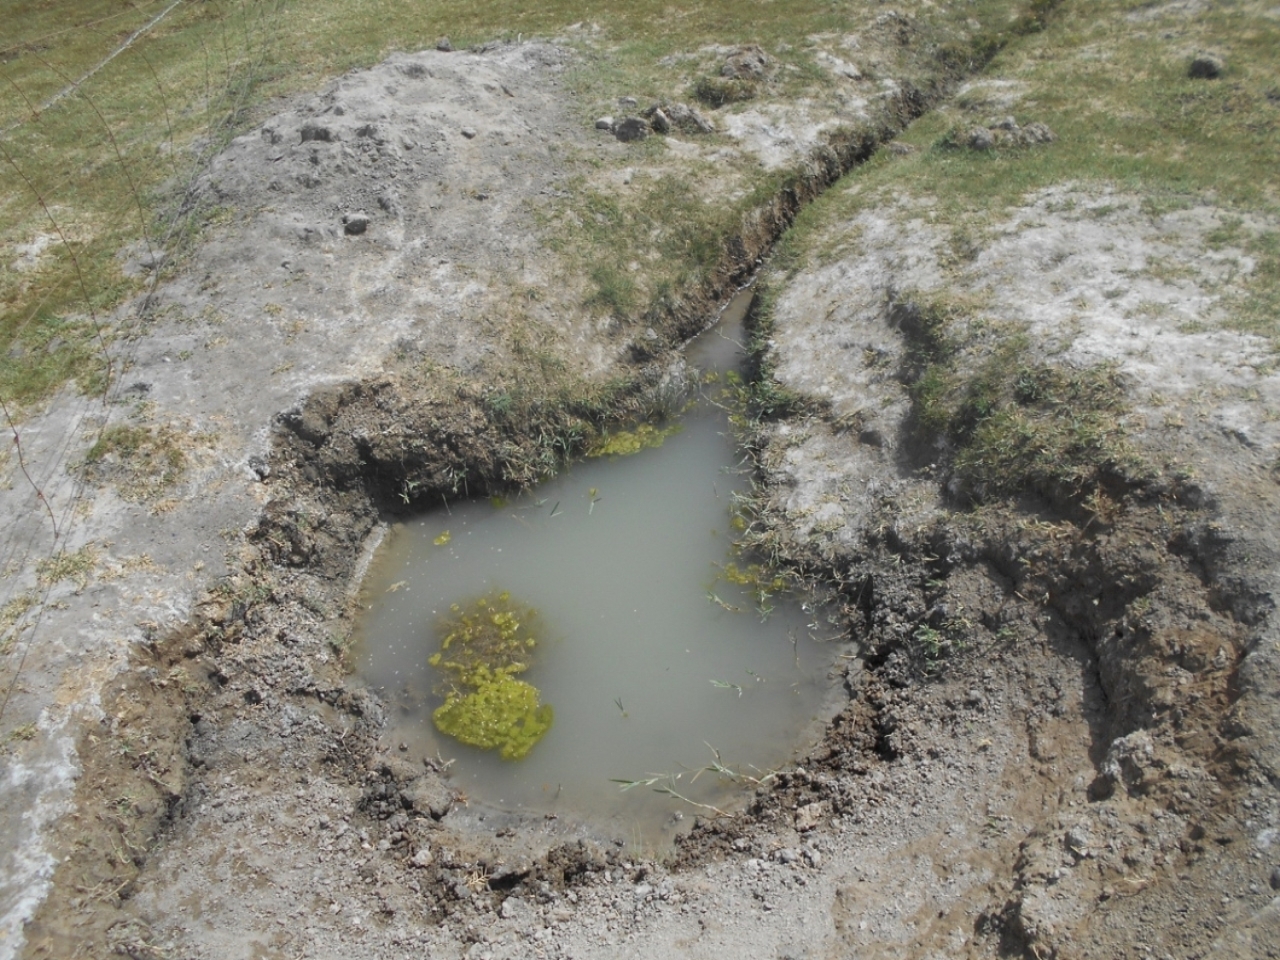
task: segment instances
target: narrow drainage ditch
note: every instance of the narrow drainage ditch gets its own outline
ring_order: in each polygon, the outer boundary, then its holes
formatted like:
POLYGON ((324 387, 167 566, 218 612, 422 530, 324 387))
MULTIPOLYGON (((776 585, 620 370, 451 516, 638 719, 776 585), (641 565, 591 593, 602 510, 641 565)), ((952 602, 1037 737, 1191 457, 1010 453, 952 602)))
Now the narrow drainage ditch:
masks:
MULTIPOLYGON (((561 816, 653 848, 668 846, 688 813, 727 806, 817 738, 833 710, 832 664, 848 644, 816 599, 799 596, 734 546, 735 498, 751 487, 731 430, 729 399, 743 362, 742 325, 752 294, 744 289, 685 353, 698 386, 685 412, 664 426, 642 426, 540 486, 506 499, 468 501, 439 508, 397 526, 385 540, 364 583, 356 669, 390 706, 388 737, 414 754, 451 759, 453 783, 474 803, 525 814, 561 816), (461 699, 445 700, 452 681, 443 667, 459 661, 461 642, 429 663, 458 624, 487 624, 508 614, 519 653, 519 680, 538 689, 543 709, 500 748, 480 749, 443 733, 462 712, 461 699)), ((484 723, 502 724, 490 711, 484 723)))

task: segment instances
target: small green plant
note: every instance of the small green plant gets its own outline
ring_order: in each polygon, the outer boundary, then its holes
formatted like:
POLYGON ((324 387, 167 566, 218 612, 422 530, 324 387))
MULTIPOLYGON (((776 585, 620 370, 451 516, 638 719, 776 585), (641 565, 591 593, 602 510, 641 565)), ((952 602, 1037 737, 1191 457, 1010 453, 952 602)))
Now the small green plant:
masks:
POLYGON ((92 544, 88 544, 73 552, 62 552, 38 562, 36 568, 37 578, 42 585, 51 585, 67 580, 75 580, 78 589, 83 589, 87 583, 97 561, 97 552, 92 544))
POLYGON ((11 730, 6 739, 6 742, 25 742, 34 739, 37 732, 37 725, 33 722, 22 725, 11 730))
POLYGON ((433 720, 439 730, 471 746, 498 750, 504 760, 522 759, 553 725, 554 713, 549 705, 541 704, 537 688, 515 677, 529 668, 537 642, 530 628, 537 615, 533 609, 514 604, 507 592, 485 594, 469 605, 454 604, 440 625, 440 650, 429 658, 429 663, 444 675, 443 695, 446 701, 433 712, 433 720))
POLYGON ((587 457, 618 457, 631 455, 646 449, 660 447, 666 439, 680 431, 683 427, 678 423, 672 423, 664 426, 656 426, 649 424, 641 424, 633 429, 613 431, 603 436, 587 450, 587 457))

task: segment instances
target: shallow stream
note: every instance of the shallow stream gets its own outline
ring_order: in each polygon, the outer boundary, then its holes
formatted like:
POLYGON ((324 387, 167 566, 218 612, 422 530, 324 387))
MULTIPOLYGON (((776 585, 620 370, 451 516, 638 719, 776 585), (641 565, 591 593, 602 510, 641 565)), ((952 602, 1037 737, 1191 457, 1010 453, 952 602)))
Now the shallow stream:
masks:
MULTIPOLYGON (((845 645, 831 641, 838 632, 815 607, 752 577, 725 577, 725 569, 745 571, 749 563, 732 547, 733 497, 749 487, 725 412, 708 387, 661 445, 620 457, 601 456, 577 462, 555 479, 505 502, 467 501, 433 511, 391 530, 365 580, 357 669, 393 706, 390 737, 413 755, 453 758, 452 782, 471 802, 534 814, 553 813, 650 847, 665 846, 686 816, 748 796, 752 777, 762 778, 818 736, 830 697, 832 666, 845 645), (440 644, 438 626, 452 606, 502 591, 538 613, 530 628, 538 643, 532 667, 522 675, 554 709, 554 726, 523 760, 509 761, 442 735, 431 722, 442 677, 427 661, 440 644), (742 774, 736 781, 712 765, 742 774)), ((740 325, 751 295, 743 293, 728 308, 718 324, 691 344, 687 354, 691 366, 723 376, 741 364, 740 325)))

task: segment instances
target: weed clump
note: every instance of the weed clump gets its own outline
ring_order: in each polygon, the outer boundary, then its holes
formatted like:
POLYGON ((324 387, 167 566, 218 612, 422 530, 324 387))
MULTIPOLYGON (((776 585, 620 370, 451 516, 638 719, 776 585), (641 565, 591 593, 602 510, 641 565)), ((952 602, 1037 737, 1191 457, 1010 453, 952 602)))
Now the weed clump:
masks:
POLYGON ((693 96, 699 101, 714 110, 729 104, 746 101, 755 98, 758 93, 757 83, 751 79, 734 77, 705 77, 698 80, 693 87, 693 96))
POLYGON ((954 491, 978 501, 1025 492, 1083 494, 1109 474, 1125 474, 1143 469, 1126 438, 1123 419, 1128 410, 1121 374, 1113 363, 1078 367, 1052 365, 1035 359, 1021 330, 973 316, 968 305, 948 302, 906 300, 894 306, 894 316, 908 344, 902 375, 912 399, 914 429, 919 439, 932 447, 940 442, 949 455, 954 491))
POLYGON ((440 625, 440 650, 429 658, 429 663, 444 674, 444 703, 433 712, 433 721, 440 731, 474 747, 498 750, 504 760, 522 759, 551 728, 554 715, 551 707, 541 703, 538 689, 516 677, 529 668, 537 642, 529 628, 536 615, 535 610, 515 605, 507 592, 485 594, 469 605, 454 604, 440 625))
POLYGON ((677 422, 664 426, 656 426, 649 424, 641 424, 633 429, 615 431, 604 436, 587 450, 587 457, 613 457, 628 456, 646 449, 661 447, 667 438, 680 431, 681 427, 677 422))

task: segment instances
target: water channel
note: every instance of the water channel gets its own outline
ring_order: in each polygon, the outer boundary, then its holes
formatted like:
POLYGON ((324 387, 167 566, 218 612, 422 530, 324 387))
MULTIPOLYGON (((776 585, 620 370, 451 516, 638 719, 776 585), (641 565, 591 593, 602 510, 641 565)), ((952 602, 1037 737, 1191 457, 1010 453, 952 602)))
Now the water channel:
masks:
MULTIPOLYGON (((624 456, 600 456, 576 462, 554 479, 506 501, 476 500, 451 504, 395 527, 386 538, 365 580, 357 650, 358 672, 392 704, 390 737, 413 755, 451 758, 453 784, 475 803, 533 814, 557 814, 651 847, 662 847, 702 804, 724 809, 750 794, 750 777, 763 778, 817 737, 831 701, 833 662, 847 648, 819 607, 743 573, 751 563, 733 548, 733 497, 749 487, 717 388, 708 385, 661 445, 624 456), (502 591, 538 613, 530 628, 539 640, 532 667, 522 675, 555 710, 552 728, 521 761, 467 746, 439 732, 431 722, 443 678, 427 661, 440 645, 439 625, 452 606, 502 591), (736 781, 710 768, 718 763, 745 776, 736 781)), ((689 365, 720 380, 742 363, 741 322, 751 295, 743 292, 687 351, 689 365)))

